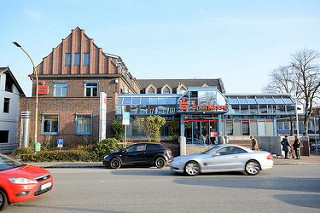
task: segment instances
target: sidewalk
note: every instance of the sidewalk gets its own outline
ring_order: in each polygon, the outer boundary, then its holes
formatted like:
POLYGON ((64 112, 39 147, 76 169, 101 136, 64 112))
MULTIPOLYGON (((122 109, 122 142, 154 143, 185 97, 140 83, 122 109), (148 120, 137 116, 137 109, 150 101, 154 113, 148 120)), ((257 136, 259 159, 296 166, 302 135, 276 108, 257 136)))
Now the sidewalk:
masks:
MULTIPOLYGON (((44 168, 102 168, 106 167, 101 163, 103 162, 29 162, 31 163, 26 163, 28 164, 44 168)), ((320 164, 320 155, 312 155, 310 156, 302 156, 300 160, 292 159, 274 158, 274 165, 309 165, 320 164)))
POLYGON ((294 159, 290 159, 276 158, 272 159, 274 160, 274 165, 307 165, 320 164, 320 155, 311 155, 309 156, 301 156, 301 158, 300 160, 294 159))

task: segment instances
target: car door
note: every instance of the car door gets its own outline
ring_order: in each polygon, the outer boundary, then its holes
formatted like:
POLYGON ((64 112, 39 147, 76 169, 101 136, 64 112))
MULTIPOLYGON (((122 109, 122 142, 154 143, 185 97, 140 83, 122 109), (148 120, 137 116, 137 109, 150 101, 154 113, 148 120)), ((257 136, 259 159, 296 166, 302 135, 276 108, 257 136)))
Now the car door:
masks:
POLYGON ((164 150, 161 146, 162 145, 156 144, 147 144, 146 153, 146 160, 149 164, 150 163, 154 160, 154 158, 156 155, 161 153, 165 151, 164 150))
POLYGON ((133 165, 134 164, 139 164, 144 161, 143 160, 145 153, 145 144, 137 144, 133 145, 124 150, 124 151, 121 158, 123 164, 133 165))
POLYGON ((242 161, 246 154, 246 151, 237 147, 229 146, 227 147, 222 147, 221 149, 217 150, 215 154, 207 158, 204 162, 205 166, 205 170, 212 171, 227 171, 238 170, 242 170, 242 161))

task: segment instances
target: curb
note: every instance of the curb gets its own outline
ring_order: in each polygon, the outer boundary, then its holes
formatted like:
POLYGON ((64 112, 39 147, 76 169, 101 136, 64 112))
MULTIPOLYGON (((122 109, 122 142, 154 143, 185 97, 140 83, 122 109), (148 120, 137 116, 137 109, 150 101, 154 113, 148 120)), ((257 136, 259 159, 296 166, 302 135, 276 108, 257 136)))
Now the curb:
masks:
POLYGON ((62 166, 58 165, 53 165, 55 166, 39 166, 39 167, 47 169, 54 168, 105 168, 105 166, 89 166, 91 165, 83 166, 78 166, 74 165, 76 166, 71 165, 67 166, 61 165, 62 166))
MULTIPOLYGON (((99 163, 94 164, 78 163, 58 163, 54 164, 50 163, 46 164, 47 163, 30 163, 30 165, 32 165, 47 169, 60 168, 107 168, 102 163, 98 164, 99 163)), ((296 160, 295 161, 291 160, 286 161, 281 159, 282 160, 274 160, 274 165, 290 166, 299 165, 319 165, 320 163, 309 162, 305 162, 296 160)))
POLYGON ((63 162, 58 162, 52 163, 54 162, 49 162, 43 163, 45 162, 39 163, 35 163, 29 162, 31 163, 27 163, 27 164, 36 166, 47 169, 52 168, 105 168, 105 166, 101 163, 81 163, 63 162))

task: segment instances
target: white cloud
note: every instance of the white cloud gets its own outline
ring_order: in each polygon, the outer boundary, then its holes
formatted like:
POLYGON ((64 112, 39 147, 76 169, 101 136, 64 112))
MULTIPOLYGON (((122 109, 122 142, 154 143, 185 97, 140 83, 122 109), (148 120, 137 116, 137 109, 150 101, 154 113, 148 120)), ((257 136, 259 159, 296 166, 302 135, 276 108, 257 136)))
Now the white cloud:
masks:
POLYGON ((36 19, 39 19, 43 17, 41 16, 43 16, 41 12, 28 8, 25 8, 24 11, 24 13, 28 16, 32 17, 36 19))

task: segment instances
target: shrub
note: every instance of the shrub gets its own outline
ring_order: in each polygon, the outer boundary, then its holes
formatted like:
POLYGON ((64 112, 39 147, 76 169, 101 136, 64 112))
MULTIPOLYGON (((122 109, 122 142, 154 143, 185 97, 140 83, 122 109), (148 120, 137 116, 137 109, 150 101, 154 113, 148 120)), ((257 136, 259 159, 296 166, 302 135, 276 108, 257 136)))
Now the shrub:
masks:
POLYGON ((157 115, 158 116, 151 116, 147 117, 146 121, 144 124, 144 130, 148 139, 148 141, 151 141, 151 138, 153 135, 155 143, 156 142, 160 142, 160 128, 164 125, 166 120, 162 117, 157 115))
POLYGON ((33 153, 33 148, 29 147, 30 148, 16 148, 12 154, 11 155, 16 158, 21 158, 19 157, 23 154, 29 154, 33 153))
POLYGON ((125 127, 126 126, 122 125, 122 123, 115 121, 113 121, 111 125, 113 131, 116 139, 120 141, 123 138, 125 127))
POLYGON ((15 156, 19 156, 23 161, 28 162, 40 162, 63 161, 101 161, 105 155, 112 152, 116 152, 122 149, 122 145, 118 144, 118 140, 113 138, 109 138, 104 140, 100 142, 95 143, 90 150, 73 150, 51 151, 40 151, 35 154, 31 152, 33 152, 31 148, 23 149, 18 149, 12 154, 15 156))
POLYGON ((80 151, 76 150, 78 151, 44 151, 38 152, 35 154, 21 154, 20 156, 22 160, 22 161, 29 162, 31 161, 36 162, 42 162, 61 161, 92 161, 91 156, 89 152, 85 151, 80 151))
POLYGON ((172 136, 172 140, 175 142, 176 142, 179 136, 179 124, 176 122, 169 122, 165 125, 167 125, 169 130, 169 134, 172 136))
POLYGON ((101 161, 105 155, 110 153, 112 152, 116 152, 122 149, 122 145, 118 144, 119 141, 117 139, 113 138, 110 138, 106 139, 102 140, 104 141, 99 142, 94 146, 92 152, 93 150, 92 157, 96 158, 94 159, 100 161, 101 161))

